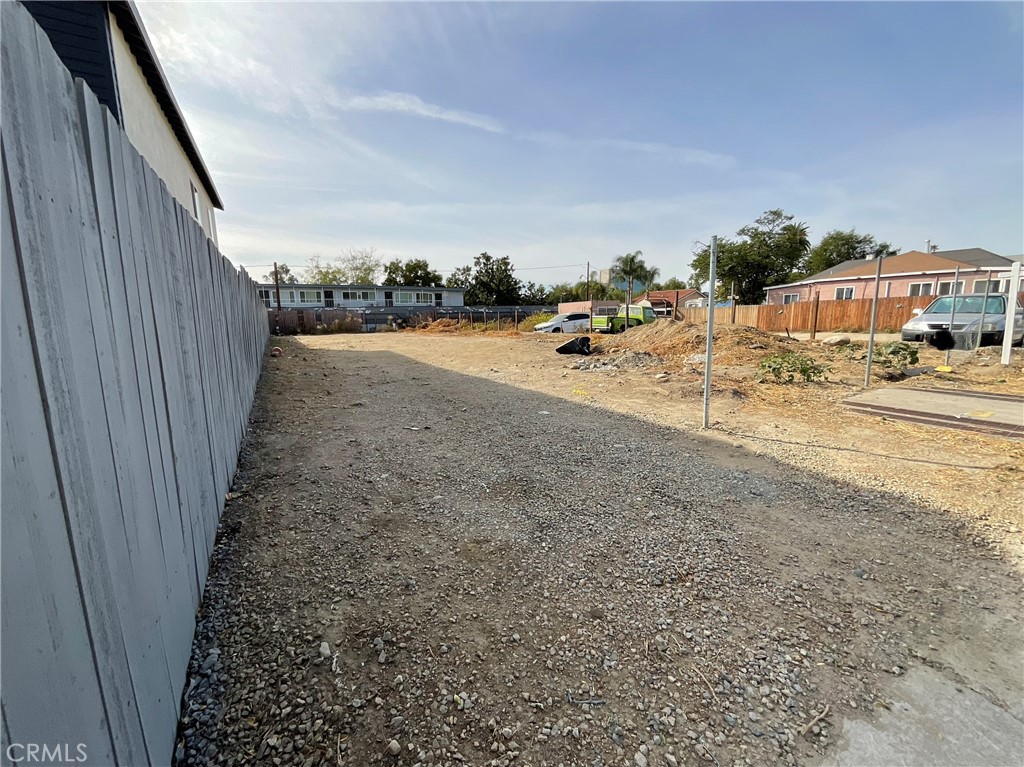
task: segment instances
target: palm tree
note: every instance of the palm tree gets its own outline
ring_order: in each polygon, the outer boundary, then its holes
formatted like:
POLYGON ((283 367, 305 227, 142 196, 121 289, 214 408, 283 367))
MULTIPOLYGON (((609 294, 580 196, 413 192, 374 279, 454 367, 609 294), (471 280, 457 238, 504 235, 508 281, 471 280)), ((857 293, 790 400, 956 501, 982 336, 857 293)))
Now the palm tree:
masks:
POLYGON ((811 245, 809 238, 809 229, 806 223, 801 222, 796 224, 791 223, 783 226, 780 233, 783 239, 792 247, 793 251, 802 257, 807 255, 810 251, 811 245))
MULTIPOLYGON (((611 273, 614 280, 623 280, 627 282, 626 318, 628 326, 628 307, 632 300, 633 289, 635 280, 643 281, 652 279, 652 271, 645 263, 642 258, 642 251, 637 251, 616 257, 612 266, 611 273)), ((654 275, 658 272, 655 268, 654 275)))

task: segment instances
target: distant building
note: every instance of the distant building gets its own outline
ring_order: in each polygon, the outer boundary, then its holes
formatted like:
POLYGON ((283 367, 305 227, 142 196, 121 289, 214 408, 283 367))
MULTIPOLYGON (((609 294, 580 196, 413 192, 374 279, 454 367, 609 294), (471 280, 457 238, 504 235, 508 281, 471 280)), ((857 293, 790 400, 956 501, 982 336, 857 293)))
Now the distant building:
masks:
MULTIPOLYGON (((613 287, 623 291, 627 290, 629 286, 628 281, 624 279, 616 280, 612 278, 612 269, 608 268, 599 270, 598 275, 598 283, 613 287)), ((636 294, 643 292, 646 288, 646 283, 638 279, 634 279, 633 284, 633 293, 636 294)))
POLYGON ((658 313, 673 317, 676 309, 693 308, 707 305, 707 296, 699 290, 689 288, 677 290, 657 290, 647 291, 637 296, 636 300, 641 301, 645 300, 650 301, 658 313))
POLYGON ((172 196, 194 216, 208 236, 216 243, 217 235, 214 210, 223 210, 223 205, 145 30, 135 3, 124 0, 61 2, 25 0, 23 4, 47 36, 56 53, 73 77, 82 79, 108 109, 136 148, 166 185, 172 196))
MULTIPOLYGON (((445 287, 411 287, 403 286, 280 284, 281 307, 309 309, 326 308, 348 308, 357 309, 381 307, 463 307, 465 289, 445 287)), ((257 285, 259 296, 268 308, 277 308, 275 284, 265 283, 257 285)))
MULTIPOLYGON (((1012 260, 979 248, 929 252, 911 251, 883 259, 880 297, 945 295, 953 292, 954 275, 959 271, 957 292, 984 292, 991 272, 990 292, 1004 292, 1008 290, 1012 260)), ((877 262, 873 259, 853 259, 800 281, 766 288, 766 303, 776 305, 812 300, 816 292, 820 300, 847 300, 873 297, 877 262)))

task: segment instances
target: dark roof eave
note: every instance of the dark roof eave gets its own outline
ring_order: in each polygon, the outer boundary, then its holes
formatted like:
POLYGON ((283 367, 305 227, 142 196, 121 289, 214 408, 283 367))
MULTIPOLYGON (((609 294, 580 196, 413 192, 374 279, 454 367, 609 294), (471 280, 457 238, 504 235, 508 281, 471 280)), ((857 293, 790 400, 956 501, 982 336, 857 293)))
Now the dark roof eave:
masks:
POLYGON ((170 124, 174 133, 216 209, 223 210, 224 206, 181 111, 164 72, 156 56, 152 45, 133 0, 108 0, 108 7, 116 19, 148 83, 170 124))

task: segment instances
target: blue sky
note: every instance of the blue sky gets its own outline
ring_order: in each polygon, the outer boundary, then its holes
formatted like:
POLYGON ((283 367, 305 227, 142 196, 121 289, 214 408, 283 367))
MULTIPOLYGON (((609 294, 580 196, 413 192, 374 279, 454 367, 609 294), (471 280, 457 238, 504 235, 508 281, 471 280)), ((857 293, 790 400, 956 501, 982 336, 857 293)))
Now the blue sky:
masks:
POLYGON ((329 260, 346 248, 375 246, 385 257, 423 257, 443 271, 468 263, 481 251, 510 256, 523 278, 548 283, 579 278, 588 258, 594 270, 609 264, 615 255, 638 249, 666 276, 688 276, 694 242, 732 233, 767 209, 780 207, 809 224, 814 242, 829 229, 857 227, 906 250, 923 249, 928 238, 943 248, 983 247, 1005 255, 1024 253, 1024 5, 996 3, 164 3, 146 3, 141 13, 227 208, 218 218, 221 249, 238 264, 250 266, 258 278, 275 259, 296 267, 315 254, 329 260))

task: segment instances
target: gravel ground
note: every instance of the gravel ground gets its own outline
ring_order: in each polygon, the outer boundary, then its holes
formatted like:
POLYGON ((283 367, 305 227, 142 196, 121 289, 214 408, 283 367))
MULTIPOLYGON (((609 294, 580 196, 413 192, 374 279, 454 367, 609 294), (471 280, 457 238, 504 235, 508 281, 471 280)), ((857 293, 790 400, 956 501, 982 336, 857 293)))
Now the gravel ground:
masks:
POLYGON ((926 664, 1024 720, 1020 573, 962 520, 915 504, 904 495, 847 483, 733 444, 503 383, 459 374, 372 346, 342 352, 279 339, 285 355, 267 359, 232 498, 224 514, 197 631, 176 756, 177 764, 401 765, 747 765, 808 763, 833 748, 843 718, 874 716, 895 678, 926 664))

